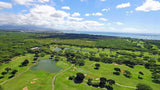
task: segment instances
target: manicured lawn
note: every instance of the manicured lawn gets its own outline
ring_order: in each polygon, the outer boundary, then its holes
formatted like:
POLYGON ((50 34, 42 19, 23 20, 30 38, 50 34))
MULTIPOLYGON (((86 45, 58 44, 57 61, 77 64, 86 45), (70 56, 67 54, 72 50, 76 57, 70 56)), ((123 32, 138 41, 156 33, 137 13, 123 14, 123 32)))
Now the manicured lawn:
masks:
MULTIPOLYGON (((90 66, 90 65, 95 62, 90 61, 86 61, 86 65, 81 67, 77 66, 74 67, 66 72, 58 76, 57 77, 55 83, 55 90, 65 90, 63 89, 69 90, 67 89, 73 90, 77 90, 75 89, 81 90, 77 88, 91 90, 99 90, 100 88, 91 87, 87 85, 86 84, 86 80, 88 80, 89 76, 91 79, 92 77, 95 82, 97 78, 104 77, 108 79, 112 79, 116 81, 116 83, 120 83, 119 84, 128 86, 137 87, 135 86, 139 83, 143 83, 148 85, 152 87, 153 89, 154 90, 158 90, 160 87, 158 84, 152 83, 151 78, 151 72, 147 69, 146 69, 142 66, 137 66, 133 69, 128 67, 124 65, 108 64, 103 63, 99 62, 101 66, 100 66, 99 70, 95 70, 94 68, 94 64, 93 66, 90 66), (76 76, 77 71, 78 72, 81 72, 88 75, 85 78, 85 82, 80 84, 75 84, 73 81, 69 80, 68 79, 69 76, 76 76), (121 75, 117 76, 118 75, 113 75, 114 69, 116 67, 122 68, 120 69, 123 70, 127 70, 131 72, 132 74, 132 78, 129 78, 131 79, 125 77, 121 71, 121 75), (139 71, 142 71, 144 73, 143 80, 139 79, 138 80, 139 71), (76 67, 76 70, 75 68, 76 67)), ((121 87, 116 85, 113 85, 114 90, 135 90, 130 88, 125 87, 121 87)))
MULTIPOLYGON (((98 78, 103 77, 107 78, 108 79, 112 79, 116 81, 116 83, 118 83, 122 85, 134 87, 139 83, 143 83, 148 85, 152 87, 153 89, 154 90, 159 90, 160 86, 159 84, 152 83, 151 72, 143 66, 138 65, 133 68, 130 68, 124 65, 119 65, 114 63, 110 64, 103 63, 101 62, 96 62, 100 64, 100 66, 99 70, 96 70, 94 69, 95 65, 95 61, 89 61, 87 58, 85 61, 85 65, 83 66, 74 66, 66 72, 62 73, 56 77, 55 82, 55 90, 100 90, 103 88, 97 88, 90 86, 87 85, 87 81, 89 78, 93 78, 93 81, 99 81, 98 78), (75 77, 77 72, 85 73, 85 79, 83 83, 79 84, 75 84, 74 81, 68 80, 68 77, 74 75, 75 77), (116 67, 117 67, 121 69, 123 71, 123 70, 127 70, 131 72, 132 74, 132 78, 127 78, 122 74, 124 73, 122 71, 120 75, 113 75, 114 69, 116 67), (141 71, 144 73, 142 81, 141 79, 138 79, 139 71, 141 71)), ((18 77, 5 83, 5 84, 1 86, 5 89, 3 90, 21 90, 25 87, 26 87, 30 90, 51 90, 52 88, 52 81, 53 77, 59 72, 55 73, 50 73, 43 71, 36 71, 28 70, 30 71, 24 73, 18 77), (36 79, 38 80, 33 80, 36 79), (33 82, 35 83, 30 83, 33 82)), ((25 55, 27 56, 21 56, 13 58, 12 61, 6 64, 4 64, 1 66, 0 67, 0 71, 3 72, 6 67, 10 67, 13 71, 15 69, 19 71, 16 75, 26 70, 28 67, 29 66, 33 65, 33 56, 35 55, 29 54, 25 55), (29 64, 28 66, 24 67, 19 67, 19 65, 26 59, 28 59, 30 63, 29 64)), ((112 53, 111 54, 109 49, 101 50, 103 49, 91 48, 83 48, 82 50, 93 51, 94 51, 102 53, 106 53, 109 55, 116 54, 116 51, 112 51, 112 53)), ((55 64, 58 66, 64 69, 65 69, 71 66, 72 65, 68 62, 67 62, 65 57, 62 58, 64 58, 63 61, 59 61, 55 64)), ((117 85, 113 85, 114 90, 135 90, 130 88, 125 87, 121 87, 117 85)), ((0 82, 2 82, 8 79, 8 76, 11 74, 7 74, 3 79, 0 79, 0 82)), ((160 56, 155 55, 150 55, 148 52, 144 53, 145 56, 158 57, 160 56)), ((43 57, 39 57, 39 59, 47 59, 51 56, 49 55, 47 55, 43 57)), ((134 53, 138 55, 141 53, 139 52, 133 52, 125 50, 123 51, 127 51, 129 53, 134 53)), ((80 50, 80 48, 75 46, 73 46, 69 48, 73 48, 78 49, 80 50)), ((51 47, 52 49, 57 46, 55 45, 54 47, 54 45, 51 47)), ((70 47, 66 45, 65 47, 70 47)), ((119 50, 117 51, 121 51, 123 50, 119 50)), ((95 55, 98 56, 98 54, 95 55)), ((62 71, 61 69, 60 73, 62 71)))

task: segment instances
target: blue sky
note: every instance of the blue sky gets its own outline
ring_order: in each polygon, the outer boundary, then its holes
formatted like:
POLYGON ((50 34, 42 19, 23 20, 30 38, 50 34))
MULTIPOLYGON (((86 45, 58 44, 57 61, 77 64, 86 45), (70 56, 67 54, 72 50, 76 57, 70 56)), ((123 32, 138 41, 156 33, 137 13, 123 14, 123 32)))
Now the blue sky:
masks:
POLYGON ((119 32, 140 33, 160 33, 160 0, 0 0, 0 26, 6 25, 23 26, 33 26, 49 28, 61 30, 69 30, 86 31, 107 32, 119 32))

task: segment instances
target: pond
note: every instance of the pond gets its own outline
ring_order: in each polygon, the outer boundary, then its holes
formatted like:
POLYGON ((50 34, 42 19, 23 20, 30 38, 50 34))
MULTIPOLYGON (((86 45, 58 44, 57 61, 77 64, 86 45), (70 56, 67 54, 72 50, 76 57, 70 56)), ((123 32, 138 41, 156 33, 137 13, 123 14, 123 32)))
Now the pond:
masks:
POLYGON ((54 73, 59 71, 63 68, 61 68, 57 66, 56 65, 56 61, 55 61, 48 59, 43 59, 38 61, 37 65, 31 67, 31 70, 38 71, 44 71, 52 73, 54 73))

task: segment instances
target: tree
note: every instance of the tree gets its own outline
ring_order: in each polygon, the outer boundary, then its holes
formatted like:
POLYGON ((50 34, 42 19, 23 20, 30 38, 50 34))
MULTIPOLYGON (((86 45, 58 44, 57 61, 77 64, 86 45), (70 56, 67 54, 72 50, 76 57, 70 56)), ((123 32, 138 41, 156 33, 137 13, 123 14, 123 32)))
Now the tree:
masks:
POLYGON ((158 58, 158 62, 160 62, 160 58, 158 58))
POLYGON ((143 72, 140 71, 139 74, 144 75, 143 72))
POLYGON ((11 70, 11 68, 7 68, 9 67, 5 68, 5 69, 7 72, 11 70))
POLYGON ((95 64, 95 68, 93 69, 99 69, 100 65, 101 64, 96 63, 98 64, 95 64))
POLYGON ((92 80, 94 80, 89 78, 87 83, 88 85, 92 85, 92 80))
POLYGON ((12 74, 16 74, 18 71, 19 70, 14 70, 10 73, 12 74))
POLYGON ((43 52, 39 55, 42 57, 46 56, 45 55, 45 53, 43 52))
POLYGON ((55 58, 55 61, 59 61, 60 59, 59 55, 58 57, 57 55, 55 58))
POLYGON ((84 78, 85 78, 84 74, 82 73, 77 73, 76 76, 75 81, 74 79, 75 83, 82 83, 84 78))
POLYGON ((107 79, 103 77, 102 78, 101 76, 99 85, 101 88, 105 87, 105 86, 107 79))
POLYGON ((21 63, 21 66, 27 66, 29 62, 27 59, 25 61, 21 63))
POLYGON ((139 83, 136 87, 137 87, 137 90, 151 90, 153 89, 149 86, 144 84, 139 83))
POLYGON ((4 75, 8 73, 7 72, 3 72, 0 74, 4 75))
POLYGON ((107 81, 110 85, 115 84, 115 81, 111 79, 107 80, 107 81))
POLYGON ((117 72, 113 72, 113 74, 118 75, 120 75, 120 72, 116 71, 117 72))
POLYGON ((120 68, 114 68, 114 70, 120 72, 121 71, 120 68))
POLYGON ((69 80, 74 80, 75 78, 75 76, 69 76, 69 80))
POLYGON ((131 78, 132 76, 132 74, 128 71, 126 69, 123 75, 127 77, 127 78, 131 78))
POLYGON ((3 90, 2 86, 0 84, 0 90, 3 90))

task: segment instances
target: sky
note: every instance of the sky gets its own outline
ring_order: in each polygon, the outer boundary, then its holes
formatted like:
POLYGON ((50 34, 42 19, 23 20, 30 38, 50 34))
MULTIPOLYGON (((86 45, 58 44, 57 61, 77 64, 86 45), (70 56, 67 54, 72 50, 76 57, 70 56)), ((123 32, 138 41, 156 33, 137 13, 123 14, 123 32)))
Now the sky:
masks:
POLYGON ((69 30, 84 31, 105 32, 113 32, 134 33, 160 33, 160 0, 0 0, 0 26, 8 25, 17 26, 31 26, 47 28, 59 30, 69 30))

